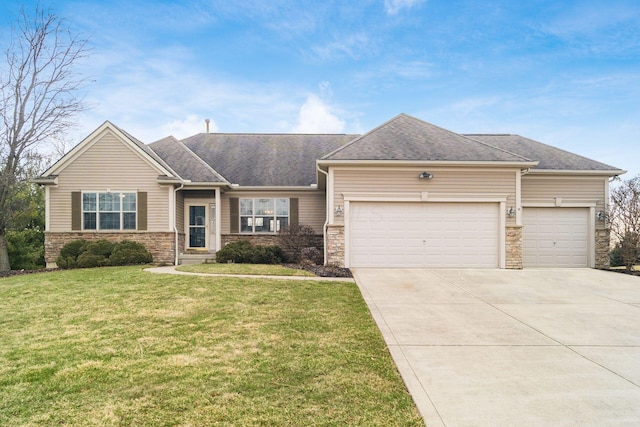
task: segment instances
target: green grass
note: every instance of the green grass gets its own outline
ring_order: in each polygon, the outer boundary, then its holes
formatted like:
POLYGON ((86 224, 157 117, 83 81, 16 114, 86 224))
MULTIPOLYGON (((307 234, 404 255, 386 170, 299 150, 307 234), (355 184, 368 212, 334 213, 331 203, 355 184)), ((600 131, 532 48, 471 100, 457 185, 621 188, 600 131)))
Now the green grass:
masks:
POLYGON ((321 425, 422 426, 420 417, 395 368, 355 284, 313 281, 307 282, 264 279, 218 278, 151 274, 134 267, 64 271, 0 279, 0 425, 5 426, 131 426, 317 426, 321 425))
POLYGON ((314 277, 313 273, 303 270, 288 268, 278 265, 252 264, 245 264, 225 263, 223 264, 202 264, 188 265, 177 267, 179 271, 202 273, 225 274, 261 275, 286 276, 305 276, 314 277))

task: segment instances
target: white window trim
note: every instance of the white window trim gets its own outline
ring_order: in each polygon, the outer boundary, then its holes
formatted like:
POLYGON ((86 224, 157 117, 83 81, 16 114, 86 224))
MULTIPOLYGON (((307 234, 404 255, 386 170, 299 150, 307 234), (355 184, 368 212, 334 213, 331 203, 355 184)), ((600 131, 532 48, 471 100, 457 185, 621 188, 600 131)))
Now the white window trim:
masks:
MULTIPOLYGON (((81 226, 82 231, 101 232, 133 232, 138 230, 139 221, 138 204, 138 190, 110 190, 106 191, 102 190, 83 190, 81 193, 81 226), (124 193, 134 194, 136 199, 135 202, 136 203, 135 218, 136 227, 133 229, 123 229, 123 213, 133 213, 133 211, 122 211, 122 199, 120 205, 120 228, 116 229, 100 229, 99 225, 100 223, 99 217, 100 213, 99 208, 99 194, 126 194, 124 193), (85 213, 84 206, 84 194, 96 194, 96 229, 89 229, 85 228, 85 224, 84 217, 85 213)), ((105 211, 112 213, 111 211, 105 211)))
MULTIPOLYGON (((278 217, 287 217, 287 224, 290 224, 291 212, 291 197, 241 197, 238 201, 238 226, 239 234, 250 235, 276 235, 279 231, 277 224, 278 217), (245 231, 242 231, 242 217, 250 217, 255 220, 256 216, 255 212, 250 215, 242 215, 242 200, 253 200, 253 212, 255 209, 255 200, 268 199, 273 201, 273 214, 272 218, 274 222, 275 226, 273 231, 263 232, 255 232, 255 225, 251 227, 254 231, 249 232, 245 231), (276 201, 279 199, 286 199, 288 202, 288 206, 287 215, 278 215, 277 210, 276 201)), ((257 215, 260 217, 265 217, 268 215, 257 215)))

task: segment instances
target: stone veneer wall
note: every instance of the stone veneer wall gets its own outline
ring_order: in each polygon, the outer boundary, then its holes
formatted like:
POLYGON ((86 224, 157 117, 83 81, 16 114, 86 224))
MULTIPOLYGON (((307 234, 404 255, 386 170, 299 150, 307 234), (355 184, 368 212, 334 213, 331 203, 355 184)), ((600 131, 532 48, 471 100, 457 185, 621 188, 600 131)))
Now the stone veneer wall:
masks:
POLYGON ((507 226, 505 232, 505 247, 506 251, 505 258, 505 267, 508 269, 523 269, 522 236, 522 226, 507 226))
POLYGON ((610 269, 610 229, 595 229, 595 268, 600 269, 610 269))
POLYGON ((45 259, 47 268, 54 268, 61 249, 65 244, 75 240, 83 239, 89 241, 104 239, 114 242, 118 242, 124 240, 131 240, 143 244, 152 255, 154 264, 173 264, 175 259, 175 233, 171 232, 118 232, 110 233, 102 232, 98 233, 94 232, 45 232, 45 259))
POLYGON ((345 241, 344 226, 335 224, 327 226, 327 257, 326 264, 344 267, 345 255, 345 241))

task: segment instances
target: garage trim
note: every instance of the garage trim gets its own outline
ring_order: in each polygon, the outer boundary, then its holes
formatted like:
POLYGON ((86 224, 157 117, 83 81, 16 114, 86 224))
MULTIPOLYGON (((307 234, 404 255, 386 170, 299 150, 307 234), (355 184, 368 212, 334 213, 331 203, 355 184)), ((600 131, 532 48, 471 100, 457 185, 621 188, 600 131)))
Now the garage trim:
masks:
POLYGON ((587 236, 588 244, 588 268, 595 268, 595 229, 596 207, 596 202, 566 202, 561 199, 557 199, 553 202, 527 202, 522 204, 523 208, 530 207, 550 207, 559 209, 566 208, 589 208, 587 236))
POLYGON ((498 241, 498 252, 499 268, 503 269, 506 268, 506 209, 507 195, 499 194, 443 194, 423 192, 419 193, 397 193, 393 194, 385 193, 370 193, 343 193, 344 203, 344 221, 345 233, 344 237, 345 243, 344 252, 346 269, 350 267, 350 202, 406 202, 427 203, 434 202, 457 203, 499 203, 498 227, 499 231, 498 241))

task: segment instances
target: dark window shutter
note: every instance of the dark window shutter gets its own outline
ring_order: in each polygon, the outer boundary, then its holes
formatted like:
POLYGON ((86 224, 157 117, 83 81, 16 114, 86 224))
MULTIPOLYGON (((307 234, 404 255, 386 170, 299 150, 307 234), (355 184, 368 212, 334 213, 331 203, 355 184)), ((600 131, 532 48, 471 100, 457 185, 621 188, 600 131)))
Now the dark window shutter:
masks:
POLYGON ((289 204, 290 209, 289 216, 290 222, 290 226, 298 226, 299 224, 299 219, 298 198, 290 198, 290 202, 289 204))
POLYGON ((72 205, 71 210, 71 229, 75 231, 76 230, 82 230, 82 193, 78 191, 71 192, 71 201, 72 205))
POLYGON ((239 215, 239 198, 229 198, 230 206, 230 233, 239 233, 239 224, 240 220, 239 215))
POLYGON ((137 209, 138 213, 137 224, 137 229, 143 231, 147 230, 147 192, 137 192, 137 209))

